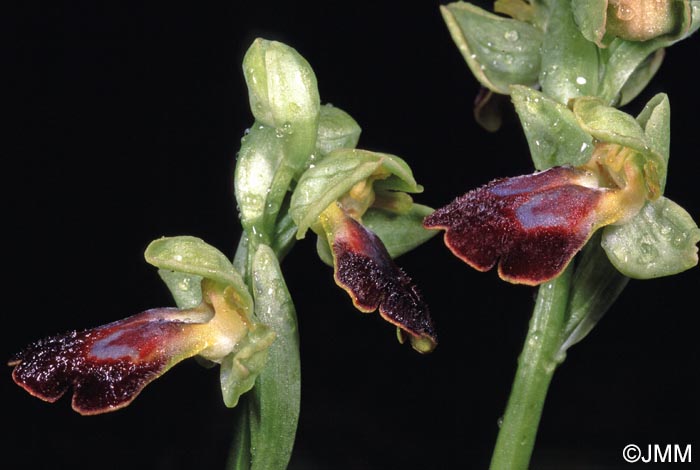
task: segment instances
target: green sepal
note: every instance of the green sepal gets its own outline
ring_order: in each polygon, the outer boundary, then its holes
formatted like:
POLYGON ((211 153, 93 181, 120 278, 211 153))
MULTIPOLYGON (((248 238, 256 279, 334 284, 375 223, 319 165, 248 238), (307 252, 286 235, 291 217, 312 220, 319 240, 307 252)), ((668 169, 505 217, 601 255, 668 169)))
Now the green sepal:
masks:
POLYGON ((440 7, 443 18, 453 39, 474 75, 484 87, 501 94, 508 94, 510 84, 536 85, 540 70, 540 55, 539 51, 542 41, 542 34, 540 30, 525 22, 499 16, 486 11, 474 5, 459 1, 440 7))
POLYGON ((665 93, 659 93, 652 98, 645 106, 641 113, 637 116, 636 120, 643 129, 646 139, 646 143, 654 152, 660 156, 663 163, 659 176, 660 189, 662 193, 665 187, 668 163, 670 155, 670 103, 668 97, 665 93))
POLYGON ((251 110, 256 120, 264 125, 274 128, 284 144, 286 161, 294 170, 294 176, 298 177, 304 170, 310 155, 315 151, 320 109, 320 100, 316 77, 309 63, 294 49, 282 43, 257 38, 245 54, 243 62, 243 70, 248 90, 251 110))
POLYGON ((295 310, 276 257, 272 249, 265 245, 260 245, 253 259, 253 289, 256 316, 274 332, 276 339, 267 351, 269 363, 258 377, 249 402, 252 464, 251 468, 255 470, 282 469, 286 468, 291 456, 299 417, 301 377, 298 329, 295 310))
POLYGON ((234 188, 242 225, 251 239, 265 243, 270 243, 275 220, 295 170, 287 161, 284 141, 275 128, 256 122, 246 135, 242 138, 234 175, 234 188))
POLYGON ((597 96, 599 77, 599 59, 597 46, 583 36, 575 23, 570 1, 560 1, 552 3, 545 36, 544 36, 541 49, 541 69, 539 80, 543 93, 561 104, 567 105, 570 99, 582 96, 597 96))
POLYGON ((605 33, 608 0, 571 0, 573 13, 576 24, 584 37, 589 41, 593 42, 599 47, 604 47, 603 40, 605 33))
POLYGON ((298 228, 297 238, 302 239, 309 228, 316 223, 318 217, 328 206, 346 193, 357 183, 367 179, 380 170, 391 175, 381 184, 382 189, 400 190, 408 192, 420 192, 423 188, 417 184, 408 165, 398 157, 387 154, 355 149, 338 149, 333 151, 316 165, 305 172, 300 179, 291 197, 290 212, 298 228))
POLYGON ((520 118, 529 146, 534 165, 537 170, 543 170, 554 166, 567 165, 580 166, 587 162, 591 156, 593 148, 593 140, 590 134, 582 130, 573 112, 565 106, 530 88, 522 86, 512 86, 511 91, 511 98, 515 106, 515 110, 520 118))
POLYGON ((145 250, 145 258, 147 262, 163 270, 168 270, 198 276, 216 281, 227 286, 231 286, 236 294, 236 300, 238 305, 247 317, 253 311, 253 301, 242 278, 227 257, 217 249, 198 238, 190 236, 177 236, 175 237, 165 237, 152 241, 145 250))
POLYGON ((399 214, 379 209, 370 208, 364 215, 362 219, 363 225, 379 236, 391 257, 395 258, 414 249, 427 241, 437 234, 437 230, 428 230, 424 228, 422 222, 425 217, 433 212, 433 208, 423 205, 414 203, 408 212, 399 214))
POLYGON ((222 360, 220 370, 220 380, 223 399, 226 406, 230 408, 235 407, 238 403, 240 396, 252 389, 258 376, 264 369, 268 360, 269 348, 275 341, 275 333, 264 324, 257 324, 250 329, 244 339, 237 345, 236 350, 228 355, 222 360))
POLYGON ((572 281, 567 310, 567 321, 562 332, 562 342, 557 356, 561 361, 570 347, 579 342, 590 332, 614 303, 627 285, 629 278, 620 273, 610 262, 600 243, 601 239, 601 231, 597 231, 586 245, 577 259, 572 281))
POLYGON ((681 206, 662 196, 656 200, 647 202, 640 212, 623 225, 606 227, 603 232, 602 244, 612 264, 624 275, 639 279, 648 279, 676 274, 696 266, 698 262, 697 244, 700 240, 700 230, 690 215, 681 206))
POLYGON ((330 104, 321 106, 316 146, 317 150, 322 158, 334 150, 344 148, 356 148, 361 134, 361 129, 357 122, 345 111, 330 104))
POLYGON ((183 309, 193 308, 199 305, 202 301, 202 293, 201 286, 202 276, 173 271, 165 269, 159 269, 158 274, 168 288, 172 295, 178 308, 183 309))

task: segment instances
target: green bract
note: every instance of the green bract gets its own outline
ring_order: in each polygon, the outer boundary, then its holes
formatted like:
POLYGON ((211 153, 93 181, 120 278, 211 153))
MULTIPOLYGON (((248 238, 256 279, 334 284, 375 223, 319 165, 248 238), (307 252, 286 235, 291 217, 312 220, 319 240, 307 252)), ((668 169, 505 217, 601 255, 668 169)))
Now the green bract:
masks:
POLYGON ((249 409, 251 437, 251 470, 264 470, 276 468, 285 468, 291 456, 299 413, 301 384, 299 342, 295 310, 276 257, 271 248, 265 245, 260 245, 253 259, 253 291, 256 315, 263 322, 276 334, 276 339, 268 351, 268 364, 259 376, 251 398, 257 405, 249 409))
POLYGON ((422 187, 417 184, 408 165, 401 158, 391 155, 363 150, 349 149, 339 149, 333 151, 316 165, 305 172, 300 179, 291 198, 290 212, 298 228, 297 238, 303 238, 307 230, 315 224, 320 214, 332 203, 349 191, 355 184, 365 180, 381 169, 390 175, 383 183, 383 189, 398 190, 417 193, 422 191, 422 187))
POLYGON ((687 270, 698 264, 697 244, 700 240, 700 231, 690 215, 681 207, 667 198, 662 197, 649 203, 630 221, 624 225, 606 227, 603 233, 602 245, 614 266, 625 275, 634 278, 645 279, 671 275, 687 270))
POLYGON ((508 94, 510 85, 514 84, 535 85, 540 71, 540 57, 539 50, 542 40, 541 31, 528 23, 495 15, 468 3, 456 2, 440 8, 451 35, 458 48, 475 76, 483 86, 497 93, 508 94))
POLYGON ((576 26, 569 1, 551 2, 546 32, 540 52, 542 56, 539 80, 543 93, 564 105, 568 104, 569 99, 582 96, 596 95, 599 77, 599 59, 596 45, 586 40, 576 26))

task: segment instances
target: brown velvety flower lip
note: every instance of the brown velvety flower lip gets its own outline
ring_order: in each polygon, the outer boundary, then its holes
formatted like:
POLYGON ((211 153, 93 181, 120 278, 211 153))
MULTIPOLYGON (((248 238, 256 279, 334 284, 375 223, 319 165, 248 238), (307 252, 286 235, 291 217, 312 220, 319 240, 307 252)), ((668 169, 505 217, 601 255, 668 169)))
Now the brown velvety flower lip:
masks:
POLYGON ((72 386, 74 390, 72 405, 77 412, 86 415, 99 414, 127 406, 147 384, 159 376, 172 365, 172 349, 166 346, 176 337, 180 337, 178 342, 183 345, 182 336, 192 324, 168 320, 168 314, 176 314, 179 310, 165 308, 149 310, 117 322, 80 332, 74 331, 35 342, 11 359, 8 364, 15 367, 12 374, 14 381, 32 395, 48 402, 55 402, 72 386))
POLYGON ((436 334, 428 307, 419 291, 410 278, 392 260, 380 239, 373 233, 352 218, 347 216, 335 234, 332 246, 335 260, 335 281, 350 294, 356 307, 362 311, 369 312, 379 309, 380 314, 384 319, 397 326, 410 335, 426 344, 425 351, 432 350, 437 343, 436 334))
POLYGON ((482 271, 490 270, 497 263, 500 277, 510 282, 531 285, 536 285, 554 278, 565 268, 577 251, 581 249, 595 228, 595 212, 605 194, 605 190, 575 184, 581 171, 568 167, 556 167, 548 170, 530 175, 495 180, 460 197, 425 218, 424 227, 446 230, 445 243, 454 254, 476 269, 482 271))

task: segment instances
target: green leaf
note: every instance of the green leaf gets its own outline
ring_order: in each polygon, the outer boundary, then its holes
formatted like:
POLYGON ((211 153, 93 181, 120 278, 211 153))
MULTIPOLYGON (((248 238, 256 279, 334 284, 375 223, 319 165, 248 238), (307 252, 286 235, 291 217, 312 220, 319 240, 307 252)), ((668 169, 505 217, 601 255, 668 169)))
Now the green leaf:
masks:
POLYGON ((260 374, 250 402, 250 413, 252 470, 285 469, 290 459, 295 438, 300 406, 300 388, 301 380, 298 329, 295 310, 276 257, 271 248, 265 245, 260 245, 253 260, 255 310, 258 318, 272 329, 276 335, 276 340, 270 347, 268 353, 269 363, 260 374))
POLYGON ((463 2, 456 2, 440 7, 443 18, 453 39, 474 75, 484 87, 501 94, 508 94, 510 85, 515 84, 532 85, 536 84, 540 70, 540 57, 539 50, 542 40, 542 34, 538 29, 528 23, 495 15, 471 4, 463 2))
POLYGON ((336 149, 345 148, 355 148, 359 140, 361 129, 357 122, 347 113, 341 109, 330 104, 326 104, 320 108, 320 116, 317 140, 317 148, 322 157, 336 149))
POLYGON ((257 122, 243 138, 236 165, 234 177, 234 188, 242 225, 250 239, 270 243, 275 219, 295 170, 286 161, 284 141, 276 129, 257 122))
POLYGON ((662 196, 658 199, 647 203, 635 217, 624 225, 606 227, 603 234, 602 245, 613 265, 622 273, 632 278, 647 279, 675 274, 696 266, 698 262, 697 248, 696 244, 700 241, 700 231, 690 215, 682 207, 662 196))
POLYGON ((176 237, 165 237, 152 241, 145 250, 145 257, 147 262, 163 270, 168 270, 198 276, 216 281, 232 287, 236 293, 239 305, 247 315, 252 311, 253 301, 242 278, 225 255, 215 248, 198 238, 190 236, 178 236, 176 237))
POLYGON ((659 93, 650 100, 636 119, 639 124, 643 129, 649 147, 660 156, 664 164, 660 172, 660 183, 662 193, 665 186, 669 156, 670 156, 670 103, 668 97, 665 93, 659 93))
POLYGON ((320 214, 332 203, 349 191, 355 184, 368 178, 380 169, 391 174, 383 184, 382 188, 387 189, 417 192, 423 189, 415 181, 407 164, 398 157, 392 155, 361 150, 351 149, 338 149, 333 151, 316 165, 305 172, 300 179, 291 198, 290 212, 298 227, 297 238, 303 238, 308 228, 315 224, 320 214))
POLYGON ((562 343, 557 355, 562 359, 569 348, 583 339, 595 326, 617 299, 628 283, 629 279, 617 270, 610 262, 600 243, 601 239, 601 231, 597 231, 586 245, 577 259, 575 270, 573 275, 567 310, 568 318, 562 333, 562 343))
POLYGON ((250 470, 252 458, 251 456, 250 415, 249 411, 251 399, 251 393, 242 397, 241 402, 234 411, 235 416, 234 433, 226 464, 226 470, 250 470))
POLYGON ((537 170, 543 170, 554 166, 567 165, 580 166, 590 159, 593 148, 593 140, 591 135, 582 130, 572 111, 565 106, 528 87, 514 86, 511 89, 511 97, 521 121, 529 146, 534 165, 537 170))
POLYGON ((599 81, 599 68, 598 49, 596 45, 585 38, 575 23, 570 1, 560 1, 553 4, 542 44, 541 51, 542 60, 539 78, 543 93, 561 104, 567 105, 570 99, 582 96, 597 96, 599 81))
POLYGON ((390 256, 394 258, 414 249, 427 241, 438 233, 438 231, 424 229, 422 220, 434 210, 430 207, 418 204, 413 204, 409 212, 401 214, 397 214, 383 210, 370 208, 363 216, 362 223, 382 240, 390 256))
POLYGON ((607 12, 608 0, 572 0, 572 8, 575 21, 584 37, 589 41, 593 42, 599 47, 603 47, 602 41, 605 34, 605 29, 607 12))

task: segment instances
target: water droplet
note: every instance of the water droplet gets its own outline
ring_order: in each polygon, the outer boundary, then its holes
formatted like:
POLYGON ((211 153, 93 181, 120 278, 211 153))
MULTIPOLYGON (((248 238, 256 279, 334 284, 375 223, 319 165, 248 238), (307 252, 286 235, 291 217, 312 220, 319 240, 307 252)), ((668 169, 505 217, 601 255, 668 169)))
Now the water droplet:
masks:
POLYGON ((502 427, 504 420, 503 416, 500 416, 497 420, 497 425, 499 429, 502 427))
POLYGON ((487 45, 487 47, 491 48, 493 47, 493 43, 490 41, 488 41, 486 45, 487 45))
POLYGON ((510 30, 510 31, 505 32, 504 37, 506 40, 514 42, 518 40, 519 36, 518 32, 514 30, 510 30))
POLYGON ((621 21, 630 21, 635 15, 634 9, 622 3, 620 3, 617 8, 616 15, 621 21))
POLYGON ((588 143, 584 142, 583 142, 580 148, 580 152, 582 153, 585 152, 589 145, 588 143))
POLYGON ((182 256, 178 254, 179 255, 174 255, 174 260, 178 262, 181 262, 183 258, 182 256))
POLYGON ((576 83, 580 85, 585 85, 587 82, 586 78, 582 76, 578 76, 576 79, 576 83))

